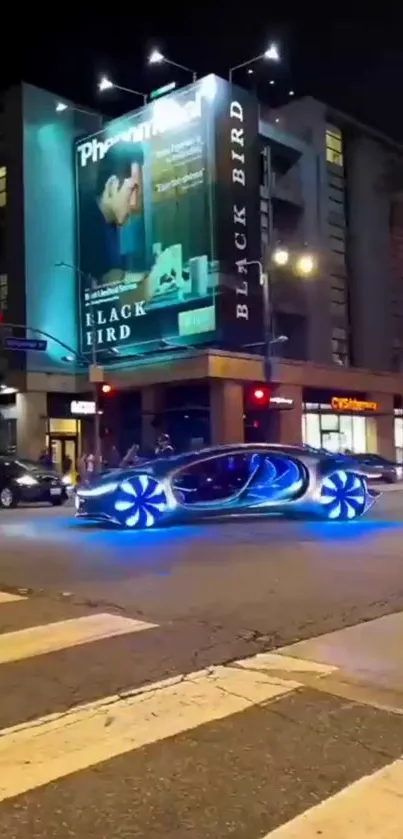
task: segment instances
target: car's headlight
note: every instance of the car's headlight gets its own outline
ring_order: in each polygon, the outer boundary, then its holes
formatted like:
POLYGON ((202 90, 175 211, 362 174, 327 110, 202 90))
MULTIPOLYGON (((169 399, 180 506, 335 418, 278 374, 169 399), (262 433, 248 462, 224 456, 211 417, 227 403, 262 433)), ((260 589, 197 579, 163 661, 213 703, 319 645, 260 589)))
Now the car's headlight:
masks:
POLYGON ((403 467, 401 466, 397 466, 396 469, 396 476, 397 480, 402 480, 403 478, 403 467))
POLYGON ((29 475, 24 475, 16 479, 17 484, 21 486, 25 486, 27 487, 37 485, 38 483, 37 479, 29 475))

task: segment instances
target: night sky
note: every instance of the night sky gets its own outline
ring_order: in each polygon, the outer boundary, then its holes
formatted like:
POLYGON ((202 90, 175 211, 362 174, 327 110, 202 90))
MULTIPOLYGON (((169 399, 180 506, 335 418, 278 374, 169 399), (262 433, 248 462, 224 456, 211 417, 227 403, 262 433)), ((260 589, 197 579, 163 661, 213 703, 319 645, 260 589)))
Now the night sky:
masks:
MULTIPOLYGON (((284 21, 267 16, 270 4, 248 0, 245 5, 232 3, 225 4, 217 2, 210 12, 208 3, 166 4, 160 13, 158 4, 150 4, 150 12, 113 14, 113 3, 107 6, 107 12, 98 11, 90 17, 81 6, 79 21, 63 17, 63 7, 45 15, 42 31, 31 40, 25 35, 20 50, 17 43, 8 51, 3 43, 0 73, 2 87, 24 79, 84 105, 97 108, 112 116, 133 109, 139 104, 133 97, 114 92, 99 96, 96 92, 96 80, 103 74, 108 75, 118 84, 146 92, 173 80, 184 85, 190 77, 167 66, 146 67, 146 55, 155 45, 168 56, 195 69, 200 76, 212 72, 227 76, 229 68, 263 51, 271 40, 279 42, 284 61, 275 69, 263 63, 257 68, 253 80, 259 97, 274 105, 286 102, 289 89, 295 90, 296 95, 311 94, 403 141, 402 93, 403 71, 403 11, 396 11, 381 20, 379 7, 361 19, 338 21, 334 19, 338 4, 324 4, 322 17, 307 12, 302 20, 284 21), (268 83, 274 77, 276 85, 270 88, 268 83)), ((241 71, 235 76, 239 83, 250 85, 251 78, 241 71)))

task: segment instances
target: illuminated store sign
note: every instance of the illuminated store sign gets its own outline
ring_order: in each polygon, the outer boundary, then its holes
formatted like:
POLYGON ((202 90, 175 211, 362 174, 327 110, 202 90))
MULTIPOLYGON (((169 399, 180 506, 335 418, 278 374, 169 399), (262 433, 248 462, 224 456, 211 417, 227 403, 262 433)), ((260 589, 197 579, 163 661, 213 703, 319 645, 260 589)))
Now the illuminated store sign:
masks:
POLYGON ((272 396, 274 397, 270 397, 270 404, 272 404, 276 406, 291 407, 293 406, 294 402, 294 400, 290 398, 278 396, 272 396))
POLYGON ((353 398, 339 397, 332 397, 331 404, 332 409, 336 411, 357 413, 355 412, 376 412, 378 409, 378 403, 372 401, 358 400, 353 398))
POLYGON ((73 400, 70 405, 70 410, 71 414, 76 416, 91 415, 95 415, 95 401, 83 401, 73 400))

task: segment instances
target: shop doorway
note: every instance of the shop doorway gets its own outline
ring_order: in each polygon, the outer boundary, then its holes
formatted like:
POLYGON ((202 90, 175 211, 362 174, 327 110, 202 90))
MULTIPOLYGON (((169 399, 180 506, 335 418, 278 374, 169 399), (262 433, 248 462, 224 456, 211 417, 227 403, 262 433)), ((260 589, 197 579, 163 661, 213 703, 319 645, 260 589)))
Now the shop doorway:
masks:
POLYGON ((76 470, 77 459, 80 455, 81 435, 81 421, 74 419, 64 419, 50 418, 48 422, 48 431, 46 439, 46 447, 51 456, 54 467, 61 472, 64 460, 68 457, 72 463, 72 472, 76 470))
POLYGON ((62 472, 64 463, 67 457, 70 459, 72 466, 72 471, 75 471, 78 455, 78 443, 77 436, 66 436, 68 435, 59 436, 50 434, 49 439, 49 449, 52 459, 53 464, 58 471, 62 472))

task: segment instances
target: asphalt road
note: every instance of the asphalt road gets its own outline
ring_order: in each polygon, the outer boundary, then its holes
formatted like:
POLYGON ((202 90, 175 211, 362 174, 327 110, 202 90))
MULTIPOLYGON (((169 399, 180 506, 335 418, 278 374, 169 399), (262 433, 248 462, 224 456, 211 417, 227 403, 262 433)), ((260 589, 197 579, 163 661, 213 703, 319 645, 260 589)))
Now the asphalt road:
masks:
POLYGON ((258 839, 339 790, 400 756, 403 750, 403 717, 323 693, 299 674, 295 685, 277 669, 270 684, 255 683, 251 667, 239 685, 239 660, 307 638, 403 609, 403 492, 383 495, 370 518, 353 524, 297 523, 270 520, 216 523, 141 533, 116 532, 76 522, 71 509, 17 509, 0 515, 0 836, 40 839, 135 837, 177 839, 187 836, 258 839), (77 720, 69 716, 84 705, 77 720))

